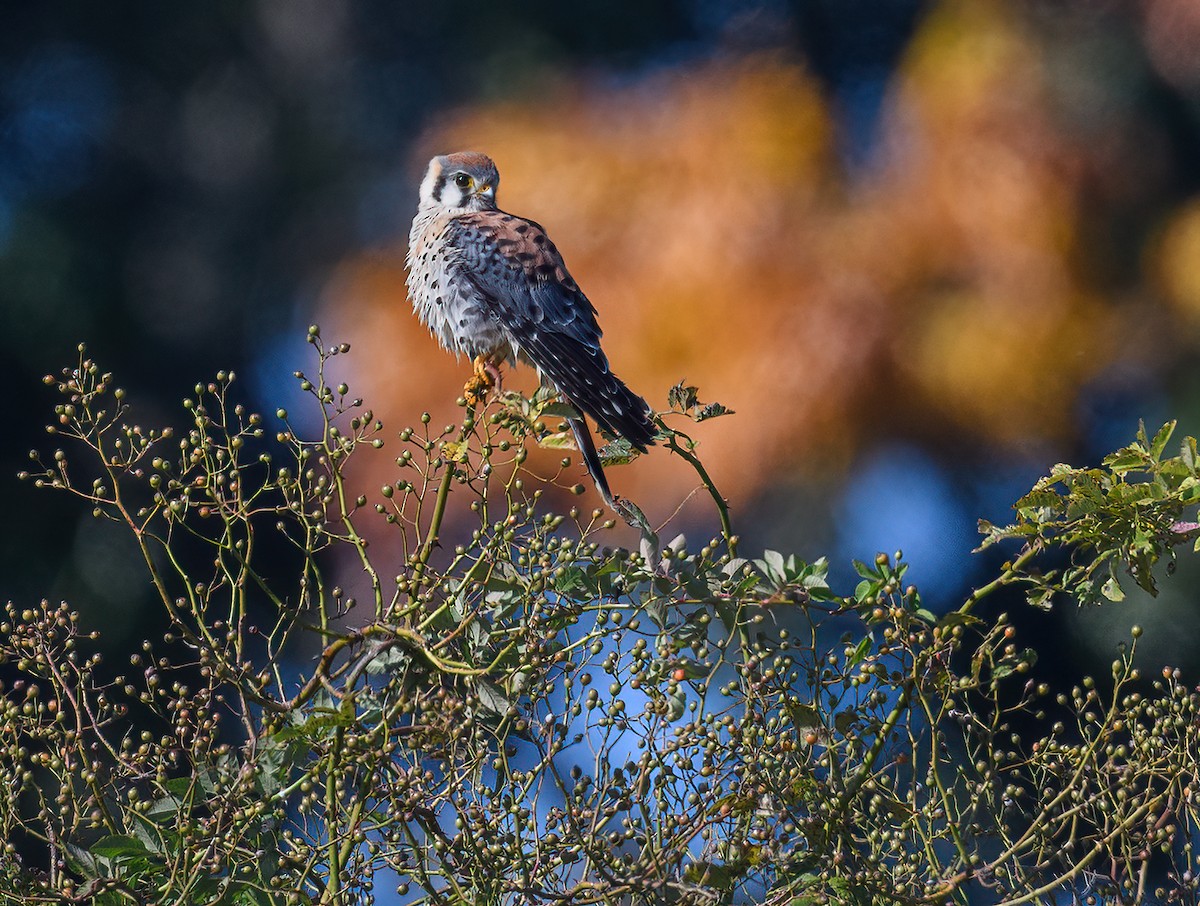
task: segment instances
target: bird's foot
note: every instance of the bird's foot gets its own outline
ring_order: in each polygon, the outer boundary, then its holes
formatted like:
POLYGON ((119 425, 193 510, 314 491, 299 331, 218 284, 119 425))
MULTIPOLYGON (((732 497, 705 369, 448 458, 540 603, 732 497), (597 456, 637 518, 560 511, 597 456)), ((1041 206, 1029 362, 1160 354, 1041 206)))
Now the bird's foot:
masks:
POLYGON ((498 366, 489 360, 484 362, 484 373, 490 378, 491 384, 498 393, 502 390, 502 374, 498 366))
POLYGON ((490 361, 481 356, 477 356, 473 361, 474 369, 473 374, 464 387, 464 396, 470 406, 474 406, 483 403, 489 391, 500 386, 500 373, 497 367, 490 361))

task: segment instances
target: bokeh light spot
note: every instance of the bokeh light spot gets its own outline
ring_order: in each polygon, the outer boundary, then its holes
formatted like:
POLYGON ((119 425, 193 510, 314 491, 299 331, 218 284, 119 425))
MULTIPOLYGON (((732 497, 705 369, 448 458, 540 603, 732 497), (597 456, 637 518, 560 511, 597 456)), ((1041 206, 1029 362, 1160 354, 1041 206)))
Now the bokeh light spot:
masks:
POLYGON ((877 552, 892 553, 900 548, 908 562, 914 564, 907 577, 919 585, 929 607, 947 604, 940 599, 959 588, 972 564, 968 555, 976 540, 975 523, 966 505, 938 464, 915 448, 904 446, 887 446, 875 452, 855 471, 835 513, 836 534, 834 564, 849 564, 851 557, 869 562, 877 552))
POLYGON ((33 194, 57 196, 78 188, 90 175, 96 143, 105 136, 113 110, 113 87, 106 64, 73 45, 48 45, 35 48, 3 90, 10 112, 0 123, 0 189, 19 196, 33 194))

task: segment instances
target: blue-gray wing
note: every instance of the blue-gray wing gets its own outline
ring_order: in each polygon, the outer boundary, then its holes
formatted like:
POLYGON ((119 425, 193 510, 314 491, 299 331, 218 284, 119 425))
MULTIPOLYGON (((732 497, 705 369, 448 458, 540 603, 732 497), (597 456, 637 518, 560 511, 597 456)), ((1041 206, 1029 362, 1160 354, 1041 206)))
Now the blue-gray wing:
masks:
POLYGON ((593 306, 569 274, 558 251, 539 224, 499 211, 483 211, 455 217, 447 230, 446 240, 465 280, 469 280, 490 308, 490 312, 522 352, 572 405, 591 417, 608 433, 628 439, 636 448, 644 450, 656 433, 645 402, 612 373, 600 343, 601 333, 593 306))

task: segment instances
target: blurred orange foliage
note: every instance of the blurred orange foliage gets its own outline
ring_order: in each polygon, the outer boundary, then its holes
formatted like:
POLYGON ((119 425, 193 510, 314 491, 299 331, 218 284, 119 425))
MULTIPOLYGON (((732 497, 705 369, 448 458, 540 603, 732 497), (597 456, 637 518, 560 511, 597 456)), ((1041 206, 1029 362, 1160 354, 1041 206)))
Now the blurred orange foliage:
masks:
MULTIPOLYGON (((1046 56, 1019 16, 1006 4, 978 0, 940 4, 926 18, 889 86, 875 156, 864 173, 848 174, 837 152, 836 117, 822 89, 799 61, 776 53, 716 60, 663 70, 618 86, 573 79, 547 86, 539 96, 458 109, 430 128, 412 165, 413 189, 430 154, 470 148, 493 155, 502 173, 500 207, 544 223, 598 310, 614 371, 660 408, 671 385, 684 378, 739 414, 697 430, 715 480, 737 504, 795 477, 837 475, 859 446, 874 437, 902 432, 931 442, 955 436, 1002 445, 1065 435, 1078 387, 1110 363, 1136 309, 1116 302, 1085 266, 1085 183, 1102 153, 1059 121, 1049 92, 1046 56)), ((429 408, 437 424, 458 418, 453 402, 470 367, 444 353, 417 322, 405 297, 401 249, 348 260, 325 288, 321 321, 328 335, 355 343, 356 392, 372 401, 387 424, 398 428, 429 408)), ((1192 322, 1200 315, 1200 215, 1194 207, 1171 227, 1153 263, 1192 322)), ((642 503, 653 516, 667 514, 696 483, 682 462, 654 452, 610 476, 615 490, 642 503)), ((395 476, 368 476, 376 486, 395 476)), ((515 385, 533 387, 530 374, 515 385)))
POLYGON ((1182 319, 1193 331, 1200 326, 1200 198, 1178 209, 1168 220, 1150 264, 1158 278, 1165 297, 1178 312, 1182 319))

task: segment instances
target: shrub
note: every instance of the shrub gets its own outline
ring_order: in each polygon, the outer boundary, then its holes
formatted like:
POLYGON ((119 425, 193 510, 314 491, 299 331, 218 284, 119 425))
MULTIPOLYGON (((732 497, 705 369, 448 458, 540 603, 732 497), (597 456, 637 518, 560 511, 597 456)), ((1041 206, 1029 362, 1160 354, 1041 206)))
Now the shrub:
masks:
MULTIPOLYGON (((87 357, 48 382, 62 395, 50 433, 65 444, 26 476, 39 486, 74 494, 135 540, 170 627, 116 666, 101 663, 97 636, 67 604, 7 605, 0 644, 8 671, 0 707, 0 901, 25 903, 361 903, 385 883, 410 903, 860 903, 1036 902, 1054 894, 1132 903, 1148 896, 1195 903, 1197 695, 1171 671, 1149 684, 1132 664, 1139 632, 1115 654, 1111 675, 1056 694, 1029 674, 1035 658, 1006 616, 982 613, 981 602, 1002 589, 1023 589, 1032 605, 1120 603, 1126 576, 1153 590, 1152 567, 1200 532, 1184 515, 1200 496, 1195 440, 1165 459, 1172 426, 1138 439, 1093 470, 1058 466, 1018 503, 1011 526, 984 525, 984 546, 1016 542, 999 574, 941 616, 926 609, 899 553, 855 565, 862 580, 850 595, 830 589, 825 564, 771 551, 743 559, 726 505, 680 426, 726 412, 680 385, 661 416, 664 447, 695 469, 722 531, 706 543, 661 542, 632 503, 621 514, 642 531, 638 551, 604 546, 611 522, 600 510, 555 512, 524 465, 529 443, 562 444, 544 422, 561 411, 550 397, 507 395, 439 430, 426 417, 395 435, 328 373, 345 346, 325 347, 315 327, 316 376, 297 374, 317 413, 315 436, 305 438, 283 410, 264 418, 238 404, 224 372, 185 401, 187 428, 148 430, 130 423, 125 394, 87 357), (372 454, 393 457, 396 479, 372 496, 353 491, 347 463, 372 454), (472 522, 447 522, 451 497, 472 522), (291 559, 262 554, 283 540, 291 559)), ((610 445, 610 461, 632 454, 610 445)))

